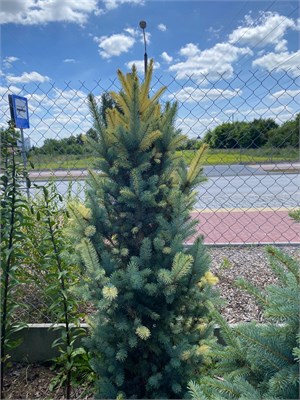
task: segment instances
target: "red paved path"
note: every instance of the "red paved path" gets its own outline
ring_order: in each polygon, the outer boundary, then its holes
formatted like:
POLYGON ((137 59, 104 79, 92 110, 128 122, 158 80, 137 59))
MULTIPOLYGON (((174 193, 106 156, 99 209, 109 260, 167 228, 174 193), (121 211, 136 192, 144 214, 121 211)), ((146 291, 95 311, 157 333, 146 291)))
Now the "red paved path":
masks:
MULTIPOLYGON (((206 244, 232 244, 245 243, 249 244, 256 243, 291 243, 300 244, 300 223, 296 224, 288 215, 289 210, 274 210, 270 209, 264 210, 250 209, 252 210, 238 210, 194 211, 193 216, 199 220, 199 225, 197 235, 204 234, 206 244)), ((29 176, 33 179, 47 179, 52 176, 63 179, 70 179, 74 178, 83 179, 87 176, 87 170, 57 170, 55 171, 31 171, 29 176)), ((292 168, 298 170, 300 163, 289 164, 280 164, 261 165, 260 167, 267 170, 275 170, 279 168, 289 169, 292 168)), ((192 243, 194 238, 191 238, 188 243, 192 243)))
MULTIPOLYGON (((245 243, 249 244, 254 243, 291 243, 300 244, 300 224, 296 222, 288 216, 288 210, 254 210, 249 210, 211 211, 193 211, 193 217, 199 219, 198 234, 204 234, 206 244, 223 244, 233 243, 231 244, 245 243)), ((189 243, 192 243, 193 239, 192 237, 189 243)))

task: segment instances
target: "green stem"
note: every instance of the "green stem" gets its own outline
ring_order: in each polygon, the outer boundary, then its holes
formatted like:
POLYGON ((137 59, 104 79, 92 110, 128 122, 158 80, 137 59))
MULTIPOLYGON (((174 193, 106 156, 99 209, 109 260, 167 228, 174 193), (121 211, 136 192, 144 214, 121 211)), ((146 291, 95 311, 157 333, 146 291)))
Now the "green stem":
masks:
MULTIPOLYGON (((60 281, 61 283, 63 303, 65 323, 66 337, 67 344, 67 348, 69 348, 71 343, 71 339, 69 323, 67 304, 67 301, 65 295, 65 282, 63 274, 62 275, 63 270, 60 258, 58 249, 56 243, 53 228, 52 228, 50 216, 48 196, 45 196, 47 211, 47 220, 52 243, 57 264, 58 269, 61 275, 60 281)), ((70 399, 71 389, 71 371, 68 367, 67 376, 66 393, 67 399, 70 399)), ((71 360, 70 354, 68 352, 67 357, 68 364, 70 364, 71 360)))
POLYGON ((11 210, 10 223, 9 242, 8 249, 9 253, 6 266, 4 273, 4 293, 2 294, 3 300, 2 318, 1 327, 1 400, 3 397, 4 372, 6 351, 5 346, 6 335, 7 321, 7 314, 8 296, 10 280, 10 271, 12 256, 13 242, 15 223, 15 215, 16 185, 16 168, 14 155, 14 151, 12 148, 12 184, 13 188, 12 195, 12 206, 11 210))

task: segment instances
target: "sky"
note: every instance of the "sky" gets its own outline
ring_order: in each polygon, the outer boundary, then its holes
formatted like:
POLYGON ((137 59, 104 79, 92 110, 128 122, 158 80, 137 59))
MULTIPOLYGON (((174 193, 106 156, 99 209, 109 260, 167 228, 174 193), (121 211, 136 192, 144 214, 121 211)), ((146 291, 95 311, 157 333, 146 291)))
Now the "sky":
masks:
POLYGON ((142 79, 144 47, 142 31, 138 25, 141 20, 147 21, 146 40, 148 57, 154 59, 153 88, 168 85, 163 101, 178 99, 179 105, 177 124, 189 137, 202 137, 207 130, 227 120, 248 120, 261 117, 273 117, 279 124, 291 118, 299 111, 300 91, 300 55, 299 44, 300 22, 298 1, 179 1, 119 0, 1 0, 0 22, 1 26, 1 37, 0 104, 2 108, 1 125, 4 126, 7 119, 7 94, 12 93, 28 97, 31 127, 27 132, 34 144, 41 145, 45 138, 57 138, 85 132, 92 124, 86 103, 86 96, 91 90, 99 99, 102 92, 117 88, 116 71, 129 72, 134 62, 142 79))

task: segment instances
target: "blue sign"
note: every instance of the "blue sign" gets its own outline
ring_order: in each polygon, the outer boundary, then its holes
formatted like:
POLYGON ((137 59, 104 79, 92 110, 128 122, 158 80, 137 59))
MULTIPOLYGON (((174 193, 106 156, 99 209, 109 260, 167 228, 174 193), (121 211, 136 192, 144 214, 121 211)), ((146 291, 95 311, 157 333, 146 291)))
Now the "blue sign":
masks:
POLYGON ((9 103, 10 107, 11 117, 15 124, 16 129, 17 128, 29 128, 29 122, 28 105, 27 98, 15 95, 8 95, 9 99, 9 103))

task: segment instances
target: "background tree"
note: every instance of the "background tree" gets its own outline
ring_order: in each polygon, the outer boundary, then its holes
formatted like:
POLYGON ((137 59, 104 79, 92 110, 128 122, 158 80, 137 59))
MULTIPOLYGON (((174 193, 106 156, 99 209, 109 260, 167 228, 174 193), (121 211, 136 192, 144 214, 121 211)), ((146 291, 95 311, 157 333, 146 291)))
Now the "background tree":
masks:
POLYGON ((226 149, 241 148, 258 148, 266 144, 272 132, 277 131, 278 125, 273 119, 255 119, 251 122, 243 121, 239 121, 223 123, 212 130, 208 131, 204 137, 204 142, 209 144, 211 148, 222 148, 226 149))
POLYGON ((179 150, 195 150, 199 149, 202 145, 203 144, 201 140, 200 139, 190 138, 186 138, 186 141, 180 146, 179 150))
POLYGON ((273 129, 277 129, 278 125, 272 118, 266 119, 259 118, 261 119, 255 119, 249 123, 244 123, 244 129, 241 130, 237 138, 238 143, 240 148, 257 148, 261 147, 267 143, 268 139, 268 132, 273 129))
POLYGON ((120 393, 126 398, 182 398, 186 392, 187 383, 205 360, 207 351, 212 339, 213 326, 208 315, 207 301, 215 296, 212 287, 218 280, 208 271, 209 261, 200 239, 195 240, 195 244, 186 250, 184 243, 194 232, 194 223, 190 218, 190 212, 196 201, 192 189, 203 180, 200 163, 204 148, 198 151, 189 168, 176 152, 185 138, 174 127, 177 105, 168 103, 163 111, 158 101, 165 88, 150 97, 150 85, 153 67, 151 62, 144 83, 140 85, 135 68, 126 76, 118 72, 122 88, 120 94, 110 93, 117 106, 106 111, 107 128, 102 125, 102 118, 93 96, 89 96, 90 107, 100 141, 92 143, 100 159, 95 166, 102 174, 91 172, 86 204, 70 206, 73 220, 70 230, 81 258, 83 271, 87 276, 85 283, 88 294, 99 310, 93 322, 92 335, 88 343, 93 355, 92 364, 97 376, 96 398, 114 398, 120 393))
POLYGON ((300 113, 298 113, 294 120, 285 122, 281 126, 276 129, 272 129, 268 134, 268 144, 274 147, 279 148, 291 146, 292 147, 299 147, 299 140, 300 118, 300 113))
POLYGON ((211 148, 231 148, 238 147, 238 143, 234 137, 234 124, 232 123, 223 123, 212 130, 211 130, 205 135, 204 140, 205 143, 208 143, 211 148))
MULTIPOLYGON (((99 107, 99 119, 98 123, 104 128, 107 128, 107 118, 106 113, 107 115, 107 110, 112 109, 116 107, 116 104, 113 99, 110 95, 109 93, 103 93, 101 96, 101 103, 99 107)), ((98 135, 97 130, 92 127, 88 130, 86 134, 87 138, 93 139, 94 141, 98 141, 98 135)))
POLYGON ((116 107, 116 104, 112 97, 111 97, 109 93, 104 93, 103 95, 102 93, 101 100, 100 113, 105 127, 109 126, 108 125, 107 120, 107 111, 108 109, 112 109, 116 107))

